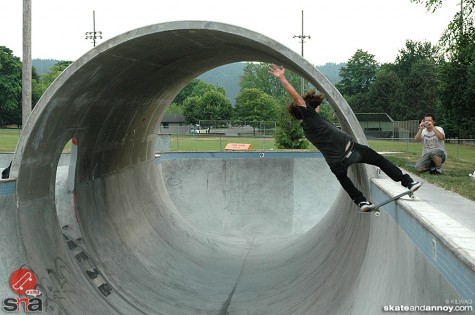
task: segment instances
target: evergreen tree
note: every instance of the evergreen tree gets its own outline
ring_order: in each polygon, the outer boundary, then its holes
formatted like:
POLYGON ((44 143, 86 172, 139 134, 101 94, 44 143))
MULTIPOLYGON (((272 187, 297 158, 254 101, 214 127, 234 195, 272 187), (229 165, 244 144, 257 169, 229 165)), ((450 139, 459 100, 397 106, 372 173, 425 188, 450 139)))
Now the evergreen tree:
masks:
POLYGON ((308 149, 309 143, 305 137, 302 129, 300 125, 300 121, 295 119, 288 114, 285 107, 281 107, 277 128, 275 142, 276 140, 276 146, 280 149, 308 149))

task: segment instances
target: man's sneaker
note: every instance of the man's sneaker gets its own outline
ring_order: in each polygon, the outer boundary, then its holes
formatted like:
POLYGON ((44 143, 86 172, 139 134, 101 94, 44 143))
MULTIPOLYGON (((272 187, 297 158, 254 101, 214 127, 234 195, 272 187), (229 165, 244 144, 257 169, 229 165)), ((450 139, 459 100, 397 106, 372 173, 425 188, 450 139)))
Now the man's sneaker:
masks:
POLYGON ((415 181, 414 181, 408 185, 407 188, 412 192, 416 191, 418 189, 422 186, 422 183, 415 181))
POLYGON ((371 202, 367 201, 362 201, 358 203, 358 207, 359 206, 361 211, 366 212, 371 210, 374 206, 371 202))
POLYGON ((429 173, 433 175, 442 175, 442 173, 441 168, 436 168, 432 170, 429 172, 429 173))

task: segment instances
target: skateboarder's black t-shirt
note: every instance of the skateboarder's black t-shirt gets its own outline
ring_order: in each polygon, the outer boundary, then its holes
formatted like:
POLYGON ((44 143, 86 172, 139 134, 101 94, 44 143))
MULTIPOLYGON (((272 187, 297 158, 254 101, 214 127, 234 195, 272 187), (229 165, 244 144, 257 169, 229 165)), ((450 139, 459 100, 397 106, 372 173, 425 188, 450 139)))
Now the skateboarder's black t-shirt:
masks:
POLYGON ((345 156, 347 154, 346 149, 347 144, 352 141, 352 137, 338 128, 318 114, 310 107, 306 107, 300 106, 299 108, 303 118, 301 125, 303 129, 305 136, 314 146, 318 148, 325 158, 328 164, 332 166, 341 161, 345 156))

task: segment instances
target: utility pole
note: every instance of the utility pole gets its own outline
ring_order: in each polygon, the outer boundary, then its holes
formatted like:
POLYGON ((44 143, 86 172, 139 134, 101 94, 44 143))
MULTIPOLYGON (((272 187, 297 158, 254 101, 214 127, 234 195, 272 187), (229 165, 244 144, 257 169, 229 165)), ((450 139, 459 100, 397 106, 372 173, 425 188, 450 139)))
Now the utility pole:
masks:
POLYGON ((28 119, 31 113, 32 105, 32 71, 31 40, 31 0, 23 0, 23 52, 22 75, 22 128, 25 128, 28 119))
MULTIPOLYGON (((299 38, 301 41, 301 55, 303 58, 304 54, 304 41, 307 37, 309 39, 312 37, 309 35, 304 35, 304 13, 303 9, 301 13, 302 17, 301 34, 302 35, 294 35, 293 38, 299 38)), ((301 78, 301 93, 303 96, 304 92, 304 80, 305 79, 301 78)))
POLYGON ((97 46, 96 45, 96 39, 102 39, 102 33, 101 31, 97 31, 96 33, 95 26, 95 11, 93 11, 93 31, 91 32, 86 32, 85 35, 86 35, 85 39, 92 39, 93 41, 93 47, 97 46))

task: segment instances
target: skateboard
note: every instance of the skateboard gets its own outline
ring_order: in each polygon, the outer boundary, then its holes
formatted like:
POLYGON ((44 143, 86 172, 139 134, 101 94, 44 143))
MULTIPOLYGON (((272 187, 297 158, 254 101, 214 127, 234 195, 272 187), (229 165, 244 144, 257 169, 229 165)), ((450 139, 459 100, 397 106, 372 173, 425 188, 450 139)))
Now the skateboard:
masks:
POLYGON ((408 196, 412 199, 416 198, 415 197, 414 192, 412 192, 409 190, 408 190, 404 192, 386 200, 380 203, 373 206, 370 210, 366 211, 357 211, 360 213, 364 214, 368 214, 374 212, 375 217, 380 215, 380 211, 379 208, 402 197, 406 195, 410 195, 408 196))

